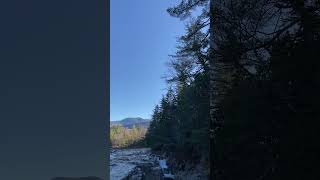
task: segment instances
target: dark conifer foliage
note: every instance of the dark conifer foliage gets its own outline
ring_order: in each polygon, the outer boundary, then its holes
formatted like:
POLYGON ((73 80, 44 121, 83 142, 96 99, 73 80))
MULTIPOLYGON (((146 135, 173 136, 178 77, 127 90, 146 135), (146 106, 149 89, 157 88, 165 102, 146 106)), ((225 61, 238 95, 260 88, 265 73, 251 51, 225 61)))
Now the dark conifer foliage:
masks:
POLYGON ((150 127, 146 137, 148 144, 154 149, 174 154, 177 159, 199 162, 201 158, 206 160, 207 164, 214 165, 214 172, 211 168, 210 179, 225 179, 229 180, 240 179, 254 180, 301 179, 319 179, 317 159, 320 148, 319 142, 320 112, 318 105, 320 101, 320 1, 304 0, 236 0, 183 0, 176 6, 168 9, 169 14, 186 22, 186 34, 180 38, 176 54, 171 57, 169 67, 174 73, 168 77, 168 84, 172 87, 155 108, 150 127))

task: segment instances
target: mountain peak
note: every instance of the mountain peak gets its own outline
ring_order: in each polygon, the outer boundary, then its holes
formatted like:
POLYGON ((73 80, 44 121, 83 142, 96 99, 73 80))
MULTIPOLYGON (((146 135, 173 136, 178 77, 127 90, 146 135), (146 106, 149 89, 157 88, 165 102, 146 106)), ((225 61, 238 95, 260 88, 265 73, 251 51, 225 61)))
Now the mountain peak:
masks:
POLYGON ((144 119, 140 117, 130 117, 117 121, 111 121, 110 123, 111 127, 113 125, 122 125, 123 127, 132 128, 133 126, 148 127, 150 122, 150 119, 144 119))

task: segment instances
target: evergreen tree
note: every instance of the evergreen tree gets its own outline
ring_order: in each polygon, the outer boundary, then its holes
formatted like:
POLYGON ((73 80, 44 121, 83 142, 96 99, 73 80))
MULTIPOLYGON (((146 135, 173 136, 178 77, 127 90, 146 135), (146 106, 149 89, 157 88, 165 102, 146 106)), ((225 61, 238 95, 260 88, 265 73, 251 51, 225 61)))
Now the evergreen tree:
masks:
POLYGON ((153 112, 152 121, 146 137, 148 142, 153 148, 167 152, 178 154, 183 154, 183 159, 197 160, 210 157, 206 161, 211 164, 210 179, 277 179, 294 178, 303 179, 316 177, 316 169, 307 161, 314 161, 314 152, 311 147, 316 147, 318 128, 319 110, 316 103, 320 101, 318 93, 320 89, 320 67, 318 59, 320 50, 319 29, 320 25, 319 10, 319 2, 315 1, 292 0, 269 1, 271 0, 238 1, 228 0, 215 1, 211 0, 183 0, 176 6, 167 10, 172 16, 190 20, 186 27, 186 34, 180 37, 176 54, 171 56, 170 67, 173 72, 167 80, 176 89, 170 89, 153 112), (301 171, 301 167, 307 167, 311 171, 307 174, 301 171), (192 12, 196 12, 197 16, 192 18, 192 12))

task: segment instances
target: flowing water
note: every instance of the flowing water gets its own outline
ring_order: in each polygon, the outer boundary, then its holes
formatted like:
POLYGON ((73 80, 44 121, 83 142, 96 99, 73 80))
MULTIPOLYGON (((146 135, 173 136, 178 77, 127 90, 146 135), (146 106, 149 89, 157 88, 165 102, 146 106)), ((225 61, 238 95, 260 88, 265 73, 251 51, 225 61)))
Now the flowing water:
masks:
POLYGON ((120 180, 127 177, 140 166, 143 164, 150 164, 152 167, 155 163, 155 158, 156 157, 151 154, 151 150, 148 148, 139 148, 135 149, 112 149, 110 155, 110 179, 113 180, 120 180))

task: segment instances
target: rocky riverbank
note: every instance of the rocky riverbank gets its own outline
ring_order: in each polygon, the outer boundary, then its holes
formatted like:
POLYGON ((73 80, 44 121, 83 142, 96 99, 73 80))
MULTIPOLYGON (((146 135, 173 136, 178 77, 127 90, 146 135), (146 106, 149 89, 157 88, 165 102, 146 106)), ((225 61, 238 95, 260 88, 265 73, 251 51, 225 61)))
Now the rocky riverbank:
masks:
POLYGON ((158 154, 157 156, 163 159, 165 159, 167 160, 167 164, 169 167, 172 174, 174 174, 175 180, 207 180, 208 178, 208 169, 207 165, 203 162, 193 163, 185 161, 182 162, 177 160, 174 155, 174 154, 169 155, 163 154, 162 155, 158 154))
POLYGON ((157 161, 156 156, 152 154, 150 148, 139 148, 135 149, 115 149, 111 150, 110 159, 110 180, 123 180, 121 179, 129 180, 152 179, 157 180, 157 178, 161 176, 160 169, 157 169, 157 161))
POLYGON ((149 148, 139 148, 135 149, 115 149, 111 150, 110 159, 110 179, 113 180, 160 180, 164 179, 164 174, 170 175, 174 174, 174 179, 179 180, 207 180, 207 172, 205 167, 201 165, 193 165, 185 164, 182 169, 175 163, 174 159, 170 159, 166 162, 165 160, 161 160, 162 163, 159 164, 159 159, 165 159, 167 158, 158 154, 153 154, 149 148), (168 163, 168 168, 164 167, 165 166, 160 164, 168 163))
POLYGON ((178 180, 207 180, 208 178, 208 173, 207 168, 200 164, 194 165, 189 165, 187 164, 184 169, 180 169, 176 167, 171 167, 172 171, 175 176, 175 179, 178 180))

